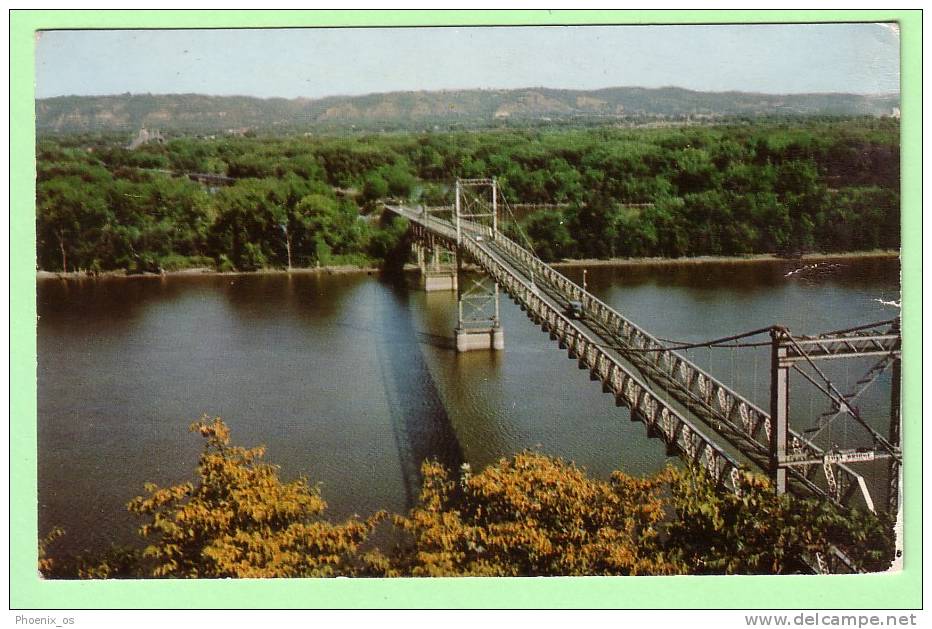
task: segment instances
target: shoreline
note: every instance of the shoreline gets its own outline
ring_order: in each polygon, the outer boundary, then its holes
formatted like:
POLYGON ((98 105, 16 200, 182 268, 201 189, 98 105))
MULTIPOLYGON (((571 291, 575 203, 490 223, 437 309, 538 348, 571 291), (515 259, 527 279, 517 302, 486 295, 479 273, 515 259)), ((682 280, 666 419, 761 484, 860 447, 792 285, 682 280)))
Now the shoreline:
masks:
POLYGON ((552 267, 567 268, 587 266, 637 266, 641 267, 716 264, 754 263, 773 262, 799 263, 841 260, 880 258, 900 258, 900 252, 893 250, 874 250, 870 251, 842 252, 838 253, 817 253, 805 254, 798 258, 790 258, 782 257, 772 254, 751 254, 743 256, 701 256, 674 258, 652 257, 629 258, 591 259, 567 259, 549 263, 552 267))
MULTIPOLYGON (((775 262, 797 263, 874 258, 898 258, 901 252, 890 250, 876 250, 855 252, 805 254, 800 258, 785 258, 770 254, 754 254, 743 256, 704 256, 673 258, 652 257, 596 259, 567 259, 549 263, 552 267, 561 268, 624 266, 648 267, 714 264, 770 263, 775 262)), ((225 276, 325 274, 329 275, 363 273, 371 274, 382 271, 378 266, 330 265, 328 266, 294 268, 290 270, 273 268, 254 271, 219 271, 206 267, 156 273, 126 274, 125 270, 104 271, 94 275, 84 271, 60 272, 40 270, 36 272, 36 279, 59 279, 63 280, 117 278, 155 278, 179 276, 210 275, 225 276)), ((415 264, 405 264, 404 270, 418 269, 415 264)))
POLYGON ((130 274, 123 270, 103 271, 95 275, 84 271, 61 272, 38 270, 36 274, 36 279, 95 279, 118 278, 152 278, 194 276, 231 276, 286 275, 325 274, 331 275, 338 274, 365 273, 371 273, 380 271, 380 267, 370 266, 341 265, 294 268, 290 270, 270 268, 253 271, 218 271, 208 267, 204 267, 154 273, 149 272, 143 273, 130 274))

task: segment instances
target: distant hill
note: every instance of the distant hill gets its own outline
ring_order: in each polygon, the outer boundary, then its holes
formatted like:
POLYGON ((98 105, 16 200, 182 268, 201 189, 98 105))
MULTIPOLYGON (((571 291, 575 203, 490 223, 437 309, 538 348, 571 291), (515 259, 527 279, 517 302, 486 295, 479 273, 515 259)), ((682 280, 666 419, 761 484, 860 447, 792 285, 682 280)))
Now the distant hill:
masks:
POLYGON ((37 132, 135 131, 142 127, 173 131, 207 133, 240 132, 247 130, 290 130, 351 127, 370 128, 430 128, 450 125, 481 126, 515 122, 521 124, 550 121, 715 118, 738 116, 809 115, 892 115, 899 106, 899 96, 832 93, 778 95, 740 92, 699 92, 673 87, 659 88, 618 87, 586 91, 537 88, 502 90, 474 90, 399 92, 306 99, 259 98, 239 96, 212 96, 196 94, 85 96, 56 97, 36 100, 37 132))

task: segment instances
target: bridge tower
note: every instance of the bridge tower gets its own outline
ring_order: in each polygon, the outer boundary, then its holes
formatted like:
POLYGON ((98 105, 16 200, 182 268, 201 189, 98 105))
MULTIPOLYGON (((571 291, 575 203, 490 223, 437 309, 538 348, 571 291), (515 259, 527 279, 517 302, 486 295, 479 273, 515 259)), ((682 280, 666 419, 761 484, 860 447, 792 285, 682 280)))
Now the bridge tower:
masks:
POLYGON ((776 492, 786 493, 791 477, 813 487, 835 502, 847 504, 851 495, 860 493, 868 509, 876 511, 871 492, 885 494, 886 503, 875 505, 895 517, 900 508, 902 464, 901 435, 901 339, 899 318, 815 336, 793 336, 785 327, 771 330, 771 389, 770 466, 776 492), (814 426, 794 435, 789 428, 791 373, 800 376, 831 404, 828 410, 813 418, 814 426), (888 369, 892 372, 889 428, 886 436, 862 415, 857 401, 888 369), (848 391, 840 390, 819 364, 826 361, 847 361, 868 357, 873 363, 848 391), (817 439, 824 439, 835 419, 848 423, 872 443, 871 447, 839 446, 829 441, 825 450, 819 451, 814 447, 817 439), (886 462, 887 488, 868 487, 865 476, 872 471, 862 468, 875 462, 886 462), (824 480, 816 485, 817 474, 821 471, 824 480))
POLYGON ((455 196, 453 206, 425 207, 412 211, 417 217, 413 227, 416 238, 413 246, 425 291, 458 291, 458 314, 455 334, 457 351, 504 349, 504 339, 500 316, 500 288, 496 281, 485 275, 476 276, 474 268, 463 269, 463 248, 467 241, 485 249, 497 241, 499 192, 495 178, 458 179, 455 184, 455 196), (435 221, 438 228, 449 230, 446 235, 438 235, 429 228, 435 221))
MULTIPOLYGON (((504 349, 504 338, 500 318, 500 292, 498 283, 482 274, 478 279, 471 277, 460 277, 457 282, 458 292, 458 323, 455 331, 457 351, 504 349)), ((494 178, 458 179, 455 184, 455 197, 453 215, 458 245, 466 236, 480 242, 484 240, 495 241, 498 228, 498 195, 497 184, 494 178)), ((458 255, 458 272, 463 275, 462 257, 458 255)))

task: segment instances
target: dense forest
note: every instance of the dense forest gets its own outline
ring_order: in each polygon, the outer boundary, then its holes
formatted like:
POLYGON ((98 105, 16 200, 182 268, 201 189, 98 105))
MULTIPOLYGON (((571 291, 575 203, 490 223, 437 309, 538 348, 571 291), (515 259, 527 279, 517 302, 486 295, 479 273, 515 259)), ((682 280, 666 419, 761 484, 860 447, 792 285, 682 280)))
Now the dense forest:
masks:
POLYGON ((388 197, 426 205, 450 204, 454 177, 497 176, 507 201, 505 228, 529 236, 537 253, 545 259, 759 254, 897 249, 900 241, 899 124, 894 118, 805 118, 800 119, 712 126, 496 130, 442 133, 307 135, 237 137, 178 136, 128 149, 129 136, 76 135, 39 138, 37 145, 37 267, 42 270, 143 272, 199 267, 233 270, 375 263, 390 255, 407 229, 403 221, 382 215, 380 200, 388 197), (192 172, 224 176, 206 185, 188 178, 192 172), (530 211, 519 204, 546 204, 530 211))

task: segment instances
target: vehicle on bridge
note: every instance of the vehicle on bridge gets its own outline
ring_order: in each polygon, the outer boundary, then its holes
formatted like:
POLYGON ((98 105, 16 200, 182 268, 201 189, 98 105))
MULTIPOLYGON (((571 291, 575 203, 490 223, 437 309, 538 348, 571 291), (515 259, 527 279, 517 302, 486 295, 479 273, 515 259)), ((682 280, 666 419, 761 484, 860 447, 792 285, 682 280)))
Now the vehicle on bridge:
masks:
POLYGON ((564 314, 571 319, 581 320, 585 318, 584 308, 582 302, 577 300, 570 300, 564 310, 564 314))

